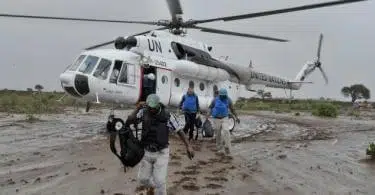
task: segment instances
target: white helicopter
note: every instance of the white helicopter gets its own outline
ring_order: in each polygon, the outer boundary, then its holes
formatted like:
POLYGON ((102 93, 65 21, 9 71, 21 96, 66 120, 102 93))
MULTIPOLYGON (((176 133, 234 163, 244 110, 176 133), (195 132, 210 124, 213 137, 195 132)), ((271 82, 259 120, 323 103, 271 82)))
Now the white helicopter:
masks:
MULTIPOLYGON (((123 37, 119 37, 115 40, 93 46, 85 49, 75 60, 60 76, 61 85, 65 92, 71 96, 88 102, 87 107, 87 112, 91 102, 102 102, 120 104, 135 104, 146 99, 148 94, 155 93, 159 95, 162 103, 168 106, 174 107, 178 106, 181 98, 189 86, 194 87, 199 98, 201 110, 204 111, 208 109, 209 104, 214 97, 214 92, 221 88, 226 88, 234 104, 238 99, 241 85, 245 86, 247 90, 253 91, 252 85, 261 85, 268 87, 294 90, 298 90, 303 83, 312 83, 304 81, 315 69, 319 68, 327 84, 328 80, 321 66, 320 57, 320 51, 323 35, 320 36, 317 59, 305 64, 293 80, 286 79, 256 71, 251 67, 233 64, 211 57, 212 46, 186 37, 188 28, 200 30, 206 32, 283 42, 287 42, 287 40, 222 30, 198 26, 197 24, 219 21, 230 21, 271 15, 357 2, 366 0, 343 0, 268 11, 202 20, 190 20, 184 21, 182 17, 183 12, 179 0, 167 0, 168 7, 173 20, 143 21, 101 20, 97 19, 71 18, 6 14, 0 14, 1 17, 14 17, 44 19, 71 20, 99 22, 132 23, 163 26, 157 29, 123 37), (115 49, 95 49, 110 44, 114 44, 115 49), (164 32, 167 28, 170 32, 164 32)), ((108 118, 107 130, 119 130, 124 123, 122 119, 115 117, 113 108, 108 118)), ((235 125, 234 119, 232 129, 235 125)))

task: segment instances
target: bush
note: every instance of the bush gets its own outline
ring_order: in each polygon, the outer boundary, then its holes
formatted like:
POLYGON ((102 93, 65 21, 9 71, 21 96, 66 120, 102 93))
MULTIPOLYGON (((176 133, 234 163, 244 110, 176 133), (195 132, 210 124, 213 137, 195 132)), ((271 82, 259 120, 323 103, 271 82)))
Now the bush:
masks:
POLYGON ((357 118, 360 117, 360 112, 361 111, 357 110, 352 109, 352 110, 348 112, 349 117, 350 116, 353 116, 357 118))
POLYGON ((369 155, 373 158, 375 158, 375 145, 372 141, 372 143, 370 143, 368 148, 366 150, 366 155, 369 155))
POLYGON ((316 116, 325 117, 333 117, 333 118, 337 117, 338 113, 338 110, 336 106, 330 103, 322 103, 315 105, 315 108, 313 110, 312 114, 316 116))

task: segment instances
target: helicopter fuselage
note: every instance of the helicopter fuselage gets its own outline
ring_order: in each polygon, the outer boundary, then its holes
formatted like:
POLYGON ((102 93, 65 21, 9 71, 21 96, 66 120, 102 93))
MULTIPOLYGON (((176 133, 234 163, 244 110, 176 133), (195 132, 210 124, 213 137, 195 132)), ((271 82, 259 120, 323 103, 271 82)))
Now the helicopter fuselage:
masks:
MULTIPOLYGON (((213 48, 206 44, 192 40, 188 38, 174 35, 159 31, 154 31, 149 34, 131 37, 123 44, 123 49, 101 49, 85 51, 80 54, 72 65, 67 68, 60 76, 62 87, 70 96, 88 101, 112 103, 134 104, 145 99, 148 94, 155 93, 159 95, 162 103, 169 106, 177 106, 189 87, 193 87, 196 94, 199 98, 201 110, 206 110, 214 97, 214 91, 225 87, 231 100, 235 103, 240 96, 241 85, 245 85, 247 89, 251 91, 251 85, 258 84, 269 87, 291 89, 299 89, 301 83, 294 83, 289 80, 255 71, 251 68, 228 63, 212 58, 210 52, 213 48)), ((305 79, 304 70, 300 72, 305 79)))

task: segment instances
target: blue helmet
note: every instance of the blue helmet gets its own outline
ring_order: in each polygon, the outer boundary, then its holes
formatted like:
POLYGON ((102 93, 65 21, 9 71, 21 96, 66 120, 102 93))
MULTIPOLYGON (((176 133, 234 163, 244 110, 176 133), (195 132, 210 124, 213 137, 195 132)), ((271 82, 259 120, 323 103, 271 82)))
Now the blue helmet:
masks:
POLYGON ((219 91, 219 96, 227 96, 227 90, 225 88, 221 88, 219 91))

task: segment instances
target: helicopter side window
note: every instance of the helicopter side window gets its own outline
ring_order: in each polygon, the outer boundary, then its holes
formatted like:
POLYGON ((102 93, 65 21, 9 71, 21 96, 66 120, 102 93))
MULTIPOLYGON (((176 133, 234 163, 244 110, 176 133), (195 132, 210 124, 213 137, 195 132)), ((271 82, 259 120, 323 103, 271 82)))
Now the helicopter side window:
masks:
POLYGON ((118 82, 120 83, 127 84, 135 84, 135 68, 134 64, 124 63, 123 62, 118 82))
POLYGON ((85 60, 81 65, 78 71, 79 71, 86 74, 90 74, 93 70, 98 61, 99 57, 93 56, 88 56, 85 60))
POLYGON ((110 77, 110 83, 117 83, 117 82, 119 75, 122 65, 122 61, 116 60, 114 66, 113 70, 110 77))
POLYGON ((93 75, 94 76, 100 79, 105 80, 107 79, 108 75, 108 73, 110 69, 112 62, 110 60, 102 58, 100 62, 93 75))
POLYGON ((189 81, 189 86, 190 88, 194 88, 194 82, 193 81, 189 81))
POLYGON ((85 55, 80 55, 76 61, 75 60, 74 64, 71 65, 69 69, 70 71, 74 71, 77 70, 78 66, 82 63, 83 59, 87 56, 85 55))
POLYGON ((120 74, 119 81, 117 82, 122 83, 128 83, 128 76, 127 71, 128 73, 127 68, 128 68, 126 63, 124 63, 120 74))

